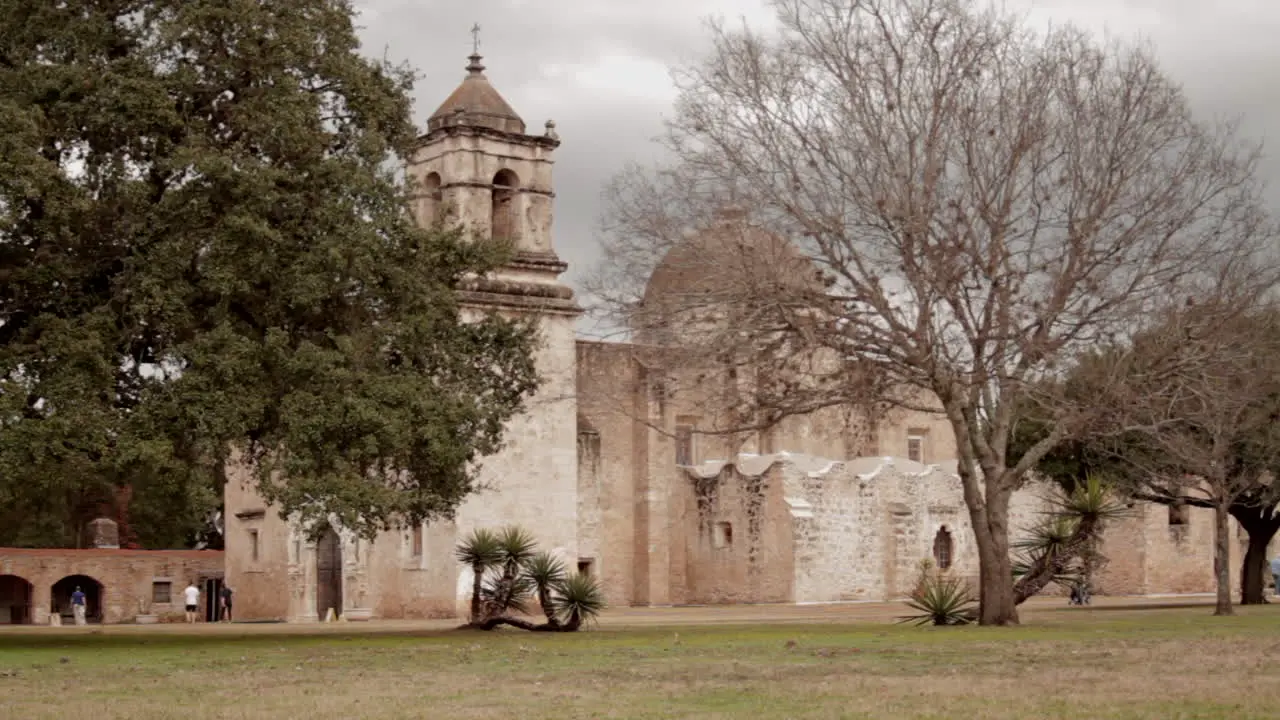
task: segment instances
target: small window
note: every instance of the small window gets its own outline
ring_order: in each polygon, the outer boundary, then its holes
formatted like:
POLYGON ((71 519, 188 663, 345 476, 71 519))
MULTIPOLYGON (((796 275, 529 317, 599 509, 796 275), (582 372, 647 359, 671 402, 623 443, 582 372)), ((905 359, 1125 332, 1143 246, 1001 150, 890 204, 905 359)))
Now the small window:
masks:
POLYGON ((580 558, 577 565, 578 574, 585 576, 591 576, 593 573, 593 566, 594 562, 593 559, 587 558, 580 558))
POLYGON ((925 436, 921 433, 914 433, 907 436, 907 456, 909 460, 921 463, 925 463, 925 436))
POLYGON ((1190 515, 1188 506, 1182 503, 1174 504, 1168 506, 1168 524, 1171 526, 1184 526, 1189 524, 1190 515))
POLYGON ((302 556, 302 547, 301 540, 295 538, 293 544, 293 554, 292 561, 295 563, 300 563, 302 556))
POLYGON ((423 529, 421 524, 414 526, 412 530, 411 545, 411 551, 413 558, 421 557, 423 553, 423 529))
POLYGON ((945 526, 938 530, 934 540, 933 549, 933 554, 936 565, 940 570, 946 570, 951 567, 953 560, 953 542, 951 534, 945 526))
POLYGON ((719 522, 715 524, 713 532, 713 544, 716 549, 732 547, 733 537, 733 531, 732 524, 728 522, 719 522))
POLYGON ((675 436, 675 460, 677 465, 684 466, 688 466, 693 464, 693 428, 688 425, 680 425, 676 427, 675 436))
POLYGON ((251 555, 251 560, 254 562, 258 562, 260 558, 260 554, 259 531, 256 529, 251 529, 249 532, 251 555))
POLYGON ((152 602, 159 604, 167 604, 171 602, 171 597, 172 583, 167 581, 154 581, 152 588, 152 602))

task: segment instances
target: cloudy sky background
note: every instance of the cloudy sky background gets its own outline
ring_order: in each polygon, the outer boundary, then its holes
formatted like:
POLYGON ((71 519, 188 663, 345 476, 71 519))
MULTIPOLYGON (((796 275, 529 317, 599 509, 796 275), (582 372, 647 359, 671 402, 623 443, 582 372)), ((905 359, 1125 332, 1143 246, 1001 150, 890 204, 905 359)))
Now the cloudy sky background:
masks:
MULTIPOLYGON (((366 53, 412 64, 421 75, 416 87, 416 118, 420 126, 461 80, 471 48, 471 24, 480 22, 482 49, 489 78, 523 118, 532 133, 541 133, 544 121, 554 118, 563 143, 557 154, 555 247, 570 266, 567 281, 574 286, 599 256, 594 234, 603 184, 627 163, 656 158, 655 138, 674 98, 667 68, 697 58, 708 46, 704 22, 709 16, 744 17, 755 27, 771 25, 772 12, 763 0, 437 0, 356 0, 366 53)), ((1006 0, 1008 8, 1028 12, 1032 24, 1071 21, 1095 31, 1151 41, 1170 75, 1183 84, 1196 109, 1205 115, 1243 116, 1245 133, 1269 144, 1264 168, 1274 209, 1280 214, 1280 14, 1276 0, 1224 0, 1215 4, 1185 0, 1006 0)))

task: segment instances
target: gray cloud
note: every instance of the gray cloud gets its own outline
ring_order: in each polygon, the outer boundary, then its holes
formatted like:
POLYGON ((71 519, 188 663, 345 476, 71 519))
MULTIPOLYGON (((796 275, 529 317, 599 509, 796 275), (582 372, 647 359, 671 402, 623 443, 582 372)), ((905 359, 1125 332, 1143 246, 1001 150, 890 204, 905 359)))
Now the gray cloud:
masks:
MULTIPOLYGON (((709 15, 745 16, 764 23, 771 17, 762 0, 478 0, 468 3, 439 0, 357 0, 366 53, 412 64, 422 75, 415 90, 417 119, 421 124, 461 79, 471 46, 470 25, 482 24, 482 50, 490 79, 536 133, 546 119, 555 118, 563 141, 556 169, 557 187, 556 248, 571 265, 568 279, 573 285, 598 255, 593 233, 602 185, 627 162, 656 157, 653 143, 673 97, 663 68, 694 57, 706 48, 702 20, 709 15)), ((1214 4, 1181 0, 1005 0, 1011 8, 1029 10, 1031 23, 1070 21, 1126 38, 1141 36, 1150 40, 1170 73, 1184 85, 1197 110, 1207 115, 1245 115, 1243 130, 1261 140, 1280 119, 1280 4, 1271 0, 1227 0, 1214 4)), ((1280 208, 1280 153, 1270 152, 1263 169, 1273 181, 1270 194, 1280 208)))

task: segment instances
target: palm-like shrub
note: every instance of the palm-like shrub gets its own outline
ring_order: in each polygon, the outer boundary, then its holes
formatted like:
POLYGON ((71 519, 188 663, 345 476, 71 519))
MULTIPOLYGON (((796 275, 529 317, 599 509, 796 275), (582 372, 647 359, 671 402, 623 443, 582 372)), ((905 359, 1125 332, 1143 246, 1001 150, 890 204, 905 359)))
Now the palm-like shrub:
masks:
POLYGON ((473 586, 470 613, 470 622, 474 623, 481 622, 483 585, 486 572, 502 563, 504 555, 498 535, 487 529, 480 528, 473 531, 457 548, 455 554, 459 561, 469 566, 473 572, 473 586))
POLYGON ((546 552, 539 552, 524 563, 524 572, 536 589, 539 604, 545 615, 549 624, 558 622, 556 610, 552 597, 553 591, 561 587, 566 579, 566 570, 563 562, 546 552))
POLYGON ((475 573, 469 626, 489 630, 503 624, 529 630, 546 631, 577 631, 584 622, 597 616, 605 606, 603 591, 594 578, 580 574, 569 575, 563 562, 546 552, 538 552, 533 535, 513 525, 498 532, 477 530, 458 546, 456 553, 459 560, 470 565, 475 573), (527 613, 529 601, 536 596, 547 622, 538 625, 512 617, 508 613, 527 613))
POLYGON ((1106 522, 1125 516, 1128 510, 1126 505, 1100 476, 1092 475, 1055 500, 1053 516, 1033 529, 1027 539, 1014 545, 1015 601, 1021 603, 1052 583, 1067 585, 1083 582, 1085 560, 1092 551, 1100 537, 1106 522))
POLYGON ((603 592, 596 580, 590 576, 580 573, 576 573, 562 580, 557 589, 557 595, 554 600, 555 612, 561 624, 569 631, 577 630, 584 621, 595 619, 606 606, 603 592))

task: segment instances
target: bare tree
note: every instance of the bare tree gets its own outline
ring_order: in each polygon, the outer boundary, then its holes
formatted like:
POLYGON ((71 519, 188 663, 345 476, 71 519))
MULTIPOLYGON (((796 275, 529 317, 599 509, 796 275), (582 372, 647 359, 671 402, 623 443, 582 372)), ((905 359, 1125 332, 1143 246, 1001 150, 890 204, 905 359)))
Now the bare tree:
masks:
POLYGON ((1216 615, 1231 615, 1229 516, 1233 505, 1268 494, 1280 456, 1280 317, 1273 310, 1237 313, 1196 305, 1185 310, 1165 324, 1143 333, 1127 351, 1115 355, 1114 368, 1107 368, 1107 376, 1124 378, 1122 382, 1113 382, 1101 431, 1113 428, 1117 459, 1137 471, 1129 477, 1139 495, 1150 493, 1181 498, 1184 502, 1213 508, 1215 521, 1214 563, 1217 586, 1216 615))
MULTIPOLYGON (((1032 34, 1011 16, 956 0, 774 0, 782 31, 767 35, 712 23, 713 50, 705 61, 677 72, 680 97, 665 141, 675 161, 659 172, 632 171, 616 181, 606 219, 609 247, 593 294, 633 327, 648 311, 636 283, 717 208, 731 202, 748 214, 738 222, 786 239, 823 277, 811 283, 722 283, 718 307, 747 302, 759 311, 751 321, 691 336, 701 343, 758 345, 763 336, 782 342, 775 357, 804 347, 824 370, 803 379, 812 406, 880 393, 880 400, 944 412, 957 437, 959 469, 980 555, 980 623, 1017 623, 1009 547, 1009 500, 1042 455, 1089 422, 1090 407, 1054 407, 1052 432, 1012 463, 1006 451, 1019 408, 1031 406, 1038 382, 1082 349, 1113 335, 1127 336, 1151 310, 1187 292, 1211 292, 1213 272, 1249 260, 1265 239, 1254 181, 1256 148, 1240 147, 1230 125, 1209 126, 1195 121, 1182 94, 1144 49, 1098 43, 1072 26, 1032 34)), ((652 327, 671 321, 668 311, 639 322, 652 327)))

